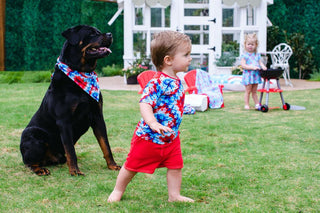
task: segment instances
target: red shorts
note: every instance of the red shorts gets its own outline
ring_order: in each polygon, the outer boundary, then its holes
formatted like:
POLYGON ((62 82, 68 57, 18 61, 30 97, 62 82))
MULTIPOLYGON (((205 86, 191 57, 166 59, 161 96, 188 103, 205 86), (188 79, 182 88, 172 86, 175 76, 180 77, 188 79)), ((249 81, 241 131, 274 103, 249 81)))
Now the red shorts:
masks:
POLYGON ((128 170, 136 172, 139 172, 153 174, 156 168, 165 167, 169 169, 183 169, 183 161, 182 156, 179 136, 170 143, 161 145, 162 144, 157 144, 143 139, 134 134, 133 138, 132 138, 130 151, 126 160, 124 167, 128 170))

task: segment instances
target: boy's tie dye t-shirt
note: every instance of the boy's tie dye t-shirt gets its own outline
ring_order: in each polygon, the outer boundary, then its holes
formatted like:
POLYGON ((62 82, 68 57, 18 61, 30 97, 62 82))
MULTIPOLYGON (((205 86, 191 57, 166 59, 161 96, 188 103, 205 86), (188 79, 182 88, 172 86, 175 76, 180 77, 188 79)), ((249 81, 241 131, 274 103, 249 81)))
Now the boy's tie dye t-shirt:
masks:
POLYGON ((147 85, 144 90, 141 98, 139 103, 146 103, 152 106, 154 115, 158 122, 163 125, 171 128, 175 133, 167 132, 164 136, 158 133, 153 131, 145 122, 142 117, 139 122, 136 129, 136 135, 146 140, 149 140, 155 143, 160 144, 170 143, 174 139, 178 136, 178 130, 182 120, 184 101, 185 96, 183 86, 180 79, 171 77, 159 71, 147 85))

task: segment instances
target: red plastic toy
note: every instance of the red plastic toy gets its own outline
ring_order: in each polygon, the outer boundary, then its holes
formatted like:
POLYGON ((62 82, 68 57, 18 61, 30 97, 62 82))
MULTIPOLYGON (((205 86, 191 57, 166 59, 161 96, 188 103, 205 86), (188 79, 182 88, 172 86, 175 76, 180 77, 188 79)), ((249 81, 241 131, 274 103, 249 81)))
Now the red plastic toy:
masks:
POLYGON ((269 69, 265 70, 259 70, 261 76, 264 80, 262 88, 257 91, 261 92, 260 98, 259 102, 260 106, 259 110, 263 112, 268 112, 269 109, 268 105, 269 93, 279 93, 281 98, 282 103, 282 107, 284 110, 288 110, 290 109, 290 105, 287 103, 285 103, 282 93, 283 91, 280 87, 279 78, 283 73, 284 70, 280 69, 269 69), (276 79, 278 88, 270 88, 270 79, 276 79), (266 101, 264 105, 262 105, 263 93, 266 93, 266 101))

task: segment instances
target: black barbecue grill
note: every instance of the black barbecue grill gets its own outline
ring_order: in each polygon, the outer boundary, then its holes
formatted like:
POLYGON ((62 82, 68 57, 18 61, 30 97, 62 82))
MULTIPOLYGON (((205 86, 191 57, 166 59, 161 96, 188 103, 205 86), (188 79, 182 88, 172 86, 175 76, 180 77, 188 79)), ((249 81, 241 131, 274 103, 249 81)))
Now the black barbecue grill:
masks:
POLYGON ((282 103, 282 107, 284 110, 288 110, 290 109, 290 105, 287 103, 285 103, 282 93, 283 90, 281 90, 279 81, 279 77, 282 75, 284 70, 280 69, 269 69, 265 70, 259 70, 259 72, 261 76, 264 80, 262 88, 257 91, 261 92, 259 104, 260 104, 259 110, 263 112, 268 112, 269 109, 268 106, 269 93, 279 93, 281 98, 282 103), (277 84, 277 88, 270 88, 270 80, 272 79, 276 79, 277 84), (263 92, 264 93, 266 93, 266 101, 264 105, 262 105, 263 92))
POLYGON ((259 70, 259 72, 262 78, 272 79, 276 79, 280 77, 283 73, 284 70, 280 69, 269 69, 265 70, 259 70))

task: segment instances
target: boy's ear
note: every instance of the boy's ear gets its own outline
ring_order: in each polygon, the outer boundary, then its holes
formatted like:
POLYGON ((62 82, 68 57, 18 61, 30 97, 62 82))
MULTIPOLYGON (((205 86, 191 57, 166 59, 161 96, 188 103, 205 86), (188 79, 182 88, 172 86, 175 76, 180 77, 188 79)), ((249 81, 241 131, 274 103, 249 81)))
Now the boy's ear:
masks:
POLYGON ((171 66, 172 64, 172 57, 171 57, 167 55, 164 57, 163 63, 164 61, 164 64, 171 66))

